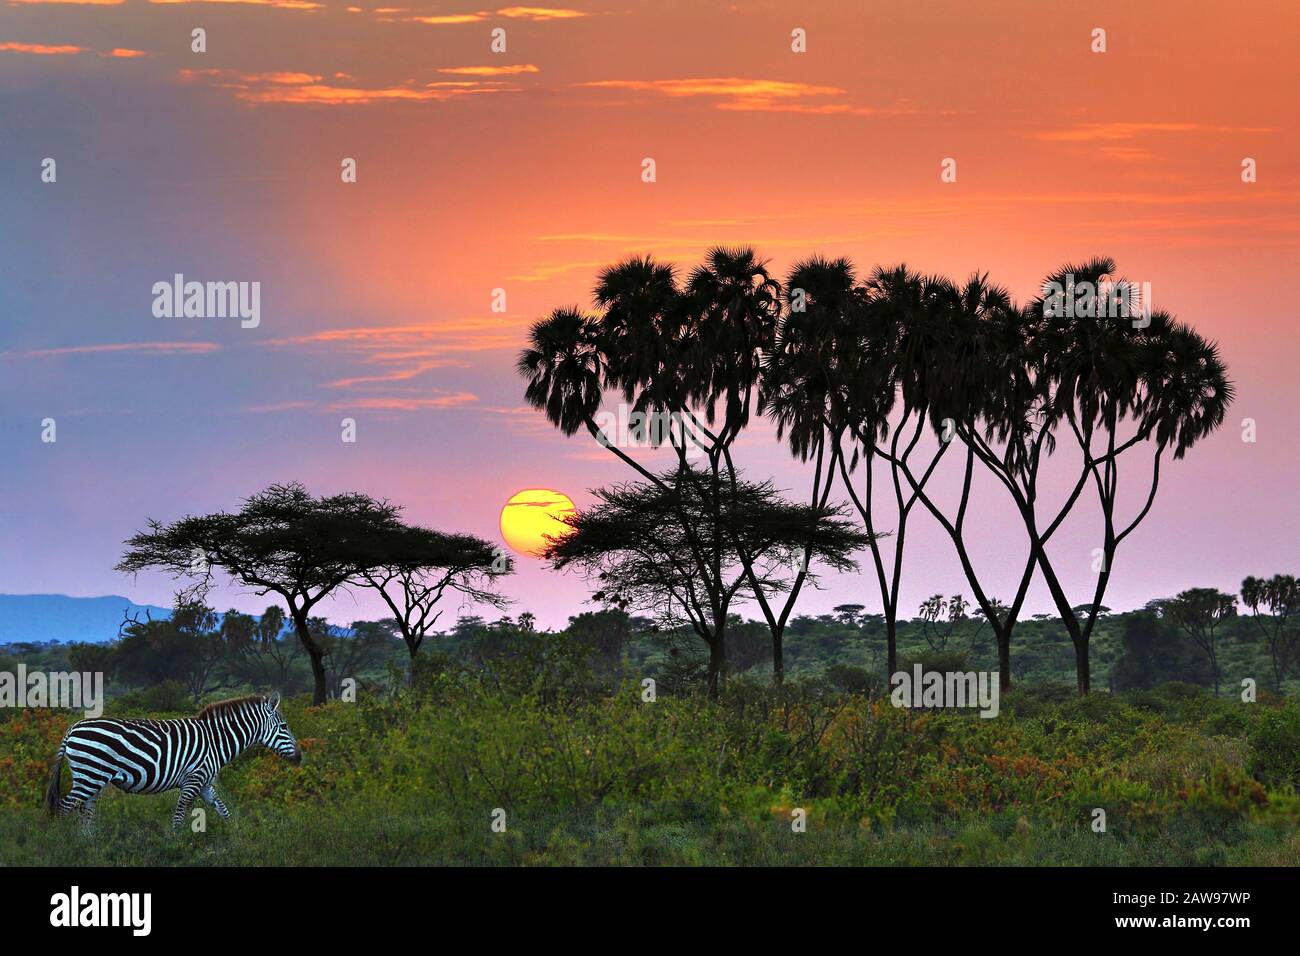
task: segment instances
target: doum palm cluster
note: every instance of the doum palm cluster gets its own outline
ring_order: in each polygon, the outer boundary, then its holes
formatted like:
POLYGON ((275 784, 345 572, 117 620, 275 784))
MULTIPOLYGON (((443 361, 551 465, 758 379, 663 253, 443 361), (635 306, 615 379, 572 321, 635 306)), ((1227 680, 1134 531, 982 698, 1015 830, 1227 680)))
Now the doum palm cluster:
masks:
MULTIPOLYGON (((1216 345, 1163 311, 1137 308, 1109 258, 1063 267, 1047 275, 1041 293, 1022 304, 980 272, 962 281, 894 266, 860 271, 849 260, 810 257, 793 265, 781 283, 754 250, 714 248, 688 275, 648 256, 629 259, 600 272, 590 308, 560 308, 534 325, 516 366, 527 382, 525 399, 568 437, 584 429, 631 470, 631 482, 660 513, 658 525, 635 522, 640 541, 620 541, 590 508, 571 519, 576 534, 553 547, 551 559, 598 573, 606 586, 634 568, 637 590, 604 586, 601 592, 694 630, 710 648, 709 689, 725 674, 725 631, 732 608, 742 600, 756 602, 772 632, 774 680, 783 680, 782 632, 802 589, 822 569, 856 567, 855 552, 869 553, 863 578, 879 596, 886 628, 889 674, 897 669, 897 623, 910 520, 924 513, 943 527, 981 613, 997 639, 1003 690, 1011 685, 1011 636, 1033 580, 1042 581, 1075 648, 1079 694, 1090 690, 1088 646, 1120 545, 1152 510, 1164 461, 1178 458, 1221 425, 1234 392, 1216 345), (808 504, 795 507, 757 492, 769 486, 746 478, 737 438, 762 421, 808 470, 808 504), (1084 503, 1095 523, 1094 576, 1081 600, 1067 591, 1078 576, 1061 570, 1080 557, 1048 547, 1064 520, 1084 503), (601 409, 614 401, 673 423, 642 445, 611 439, 598 424, 601 409), (978 566, 969 543, 976 538, 996 537, 1017 570, 1002 598, 989 593, 990 569, 978 566), (989 476, 1008 519, 971 528, 971 499, 989 476), (932 479, 944 467, 951 469, 960 494, 937 496, 932 479), (1039 495, 1050 469, 1066 470, 1067 480, 1052 480, 1051 502, 1039 495), (1121 463, 1135 490, 1123 495, 1132 511, 1120 514, 1121 463)), ((633 505, 628 486, 592 507, 633 505)))

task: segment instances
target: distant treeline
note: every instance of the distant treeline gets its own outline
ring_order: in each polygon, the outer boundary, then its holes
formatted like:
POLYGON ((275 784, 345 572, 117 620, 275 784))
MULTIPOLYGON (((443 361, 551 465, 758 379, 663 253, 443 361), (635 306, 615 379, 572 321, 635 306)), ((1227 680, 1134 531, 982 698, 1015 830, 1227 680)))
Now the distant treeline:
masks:
MULTIPOLYGON (((273 604, 257 617, 231 609, 222 614, 198 602, 178 602, 169 617, 128 620, 116 640, 108 643, 13 644, 0 654, 0 670, 13 670, 21 660, 30 669, 104 672, 110 697, 134 696, 146 710, 187 710, 204 701, 246 691, 311 692, 315 683, 310 663, 282 610, 273 604)), ((1218 690, 1250 677, 1262 688, 1283 692, 1298 676, 1300 637, 1280 603, 1273 614, 1247 581, 1248 614, 1236 614, 1234 597, 1203 588, 1126 613, 1102 613, 1095 645, 1099 679, 1113 692, 1152 688, 1171 680, 1218 690)), ((531 613, 489 621, 477 616, 461 617, 451 629, 431 633, 423 655, 410 655, 393 620, 356 621, 344 628, 317 617, 309 619, 313 639, 323 649, 328 698, 339 698, 347 686, 362 688, 406 682, 413 668, 457 666, 480 669, 493 661, 528 659, 539 634, 531 613)), ((653 620, 613 609, 575 615, 557 635, 582 655, 600 683, 611 689, 623 681, 653 677, 663 693, 681 695, 701 692, 707 684, 708 657, 688 630, 660 630, 653 620)), ((793 677, 823 681, 838 691, 880 693, 887 685, 887 627, 883 615, 868 612, 862 604, 844 604, 829 614, 795 616, 788 624, 787 665, 793 677)), ((918 663, 929 670, 997 669, 999 651, 989 628, 959 597, 933 596, 895 629, 902 667, 918 663)), ((1032 684, 1071 683, 1075 657, 1068 632, 1057 618, 1041 614, 1024 621, 1018 635, 1014 678, 1032 684)), ((745 621, 736 616, 727 627, 730 673, 770 682, 772 657, 769 631, 762 621, 745 621)))

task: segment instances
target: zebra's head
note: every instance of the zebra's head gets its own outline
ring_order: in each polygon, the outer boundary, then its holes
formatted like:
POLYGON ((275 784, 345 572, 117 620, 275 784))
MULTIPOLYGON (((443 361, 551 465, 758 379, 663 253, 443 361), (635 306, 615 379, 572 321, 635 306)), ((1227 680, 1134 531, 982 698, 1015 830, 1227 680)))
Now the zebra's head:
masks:
POLYGON ((296 764, 301 762, 301 751, 296 740, 279 709, 281 700, 279 693, 275 693, 264 701, 266 717, 261 742, 280 756, 296 764))

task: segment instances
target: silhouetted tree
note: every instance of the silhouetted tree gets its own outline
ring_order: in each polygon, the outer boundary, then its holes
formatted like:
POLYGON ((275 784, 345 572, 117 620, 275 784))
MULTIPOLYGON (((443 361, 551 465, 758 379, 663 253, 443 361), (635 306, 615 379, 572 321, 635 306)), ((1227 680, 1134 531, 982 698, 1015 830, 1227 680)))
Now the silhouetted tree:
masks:
POLYGON ((851 554, 862 545, 862 537, 850 527, 839 508, 815 509, 783 501, 770 485, 738 481, 720 518, 707 496, 698 493, 696 484, 686 480, 677 489, 649 483, 630 483, 596 490, 596 504, 564 519, 572 531, 546 548, 545 557, 558 569, 574 568, 600 585, 595 597, 613 608, 651 613, 665 630, 687 625, 710 649, 707 689, 715 697, 725 662, 726 631, 738 590, 752 579, 768 594, 787 588, 794 557, 802 552, 810 524, 816 528, 812 553, 823 563, 844 570, 853 568, 851 554), (681 515, 685 521, 665 520, 665 515, 681 515), (728 522, 725 530, 714 527, 720 519, 728 522), (744 550, 748 569, 738 555, 744 550))
POLYGON ((483 539, 467 534, 452 534, 414 526, 407 526, 395 532, 387 532, 376 539, 377 550, 359 579, 377 591, 394 615, 394 622, 413 660, 424 640, 441 616, 440 602, 448 588, 475 603, 502 609, 510 603, 493 588, 497 579, 513 570, 513 561, 498 548, 483 539))
MULTIPOLYGON (((525 397, 567 436, 583 427, 649 484, 657 485, 670 505, 684 481, 694 485, 688 494, 712 515, 707 526, 717 539, 692 541, 692 553, 731 551, 769 623, 774 644, 774 679, 782 681, 781 633, 789 611, 775 612, 752 559, 724 512, 739 507, 740 470, 732 455, 735 440, 750 421, 758 401, 763 359, 774 343, 781 310, 780 287, 751 249, 713 248, 680 288, 673 268, 646 257, 626 260, 601 272, 594 298, 602 313, 592 318, 576 310, 559 310, 530 330, 530 346, 520 354, 518 369, 529 381, 525 397), (618 391, 634 414, 660 424, 646 433, 644 445, 669 448, 677 461, 675 470, 656 470, 643 464, 603 433, 596 421, 604 387, 618 391)), ((685 512, 668 513, 688 539, 699 537, 699 529, 690 525, 685 512)), ((797 567, 786 604, 791 607, 808 575, 797 567)), ((815 489, 812 504, 826 501, 815 489)), ((725 656, 725 640, 713 652, 725 656)))
MULTIPOLYGON (((776 423, 778 438, 786 438, 792 454, 804 462, 812 461, 812 484, 809 502, 812 508, 827 507, 838 467, 843 467, 843 434, 850 427, 839 379, 846 337, 856 336, 855 322, 860 315, 861 297, 854 285, 853 267, 844 259, 829 261, 816 256, 795 265, 787 280, 785 312, 761 379, 760 408, 776 423)), ((806 571, 812 558, 810 537, 805 542, 801 565, 779 609, 771 606, 760 588, 753 589, 772 635, 774 676, 779 685, 784 675, 783 634, 807 577, 806 571)), ((868 535, 863 541, 870 546, 879 568, 879 544, 868 520, 868 535)))
POLYGON ((401 531, 397 507, 358 492, 315 498, 299 483, 273 486, 247 499, 238 513, 220 512, 203 516, 190 516, 169 524, 150 519, 147 531, 132 536, 118 570, 131 573, 157 568, 195 581, 186 593, 193 598, 203 595, 212 584, 212 570, 218 567, 259 594, 274 593, 284 600, 299 639, 310 660, 314 681, 314 704, 324 703, 327 691, 324 650, 313 637, 308 622, 311 610, 335 589, 357 580, 362 572, 373 567, 377 541, 401 531))
POLYGON ((182 687, 194 703, 198 703, 206 693, 231 686, 228 649, 217 626, 217 615, 211 608, 198 602, 179 597, 169 618, 124 620, 116 649, 116 669, 123 679, 136 686, 151 687, 171 681, 182 687))
POLYGON ((920 606, 918 614, 924 639, 932 652, 941 653, 946 652, 948 641, 956 630, 968 619, 967 610, 969 603, 960 595, 954 595, 946 601, 942 595, 937 594, 925 600, 920 606))
POLYGON ((1211 588, 1195 588, 1181 592, 1175 597, 1148 602, 1147 607, 1172 626, 1190 638, 1205 655, 1210 665, 1215 696, 1219 695, 1220 675, 1218 656, 1218 628, 1223 621, 1236 617, 1236 597, 1211 588))
POLYGON ((1124 616, 1119 635, 1120 654, 1111 668, 1111 692, 1122 692, 1137 689, 1151 689, 1163 682, 1178 681, 1202 685, 1210 683, 1211 675, 1204 657, 1173 628, 1160 620, 1152 610, 1130 612, 1124 616))
POLYGON ((1300 584, 1292 575, 1275 575, 1267 580, 1248 576, 1241 585, 1242 603, 1251 610, 1253 619, 1267 641, 1273 671, 1275 692, 1281 694, 1283 682, 1300 657, 1300 632, 1288 629, 1290 617, 1300 608, 1300 584), (1261 613, 1261 606, 1269 611, 1267 617, 1261 613))

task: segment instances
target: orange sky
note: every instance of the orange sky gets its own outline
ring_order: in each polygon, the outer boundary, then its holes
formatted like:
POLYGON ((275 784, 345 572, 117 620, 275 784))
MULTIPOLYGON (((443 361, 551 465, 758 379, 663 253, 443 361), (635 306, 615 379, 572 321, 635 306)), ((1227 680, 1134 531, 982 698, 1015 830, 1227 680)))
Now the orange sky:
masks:
MULTIPOLYGON (((1300 5, 1269 0, 1121 2, 923 0, 893 3, 574 2, 562 8, 441 3, 382 6, 286 1, 82 3, 13 0, 0 6, 0 123, 12 132, 3 162, 6 218, 24 225, 1 241, 11 254, 3 276, 27 307, 4 331, 6 429, 52 413, 89 418, 103 447, 79 460, 124 497, 114 521, 29 523, 49 552, 4 565, 3 590, 121 591, 110 571, 120 539, 148 515, 227 505, 271 480, 302 476, 323 491, 348 482, 407 503, 414 517, 492 535, 499 504, 520 487, 551 486, 574 495, 624 474, 591 445, 562 439, 525 408, 510 366, 527 324, 556 305, 587 304, 596 270, 632 252, 649 252, 688 266, 710 244, 753 243, 781 275, 794 259, 817 252, 962 276, 979 269, 1024 297, 1051 267, 1099 254, 1114 256, 1126 277, 1151 284, 1154 301, 1220 341, 1240 393, 1223 433, 1179 467, 1139 549, 1175 538, 1215 553, 1209 581, 1188 580, 1204 562, 1172 552, 1131 583, 1131 598, 1204 582, 1226 587, 1294 556, 1296 451, 1287 435, 1297 401, 1295 308, 1287 286, 1297 264, 1300 169, 1297 106, 1300 5), (180 270, 205 278, 262 280, 267 312, 260 329, 161 324, 147 313, 147 286, 180 270), (146 469, 107 451, 133 436, 180 444, 162 495, 148 487, 146 469), (1267 521, 1236 512, 1197 514, 1225 486, 1285 509, 1267 521), (356 415, 373 443, 359 456, 337 444, 337 418, 356 415), (60 156, 59 192, 36 180, 41 157, 60 156), (1244 449, 1236 431, 1243 416, 1261 420, 1261 442, 1244 449), (341 158, 357 159, 358 182, 340 182, 341 158), (207 29, 207 53, 190 52, 190 30, 207 29), (1258 161, 1258 182, 1241 182, 1244 157, 1258 161), (957 182, 940 182, 942 159, 956 159, 957 182), (489 310, 494 288, 507 290, 507 313, 489 310), (793 28, 807 30, 807 53, 791 51, 793 28), (1107 53, 1090 52, 1095 27, 1106 29, 1107 53), (490 51, 492 29, 506 29, 506 53, 490 51), (657 182, 641 182, 644 158, 656 160, 657 182), (173 414, 206 425, 202 443, 173 414)), ((33 457, 12 490, 15 513, 35 490, 76 512, 89 472, 33 457)), ((518 580, 520 602, 576 611, 584 590, 572 581, 560 591, 534 566, 518 580)), ((794 489, 803 481, 773 443, 757 458, 794 489)))

